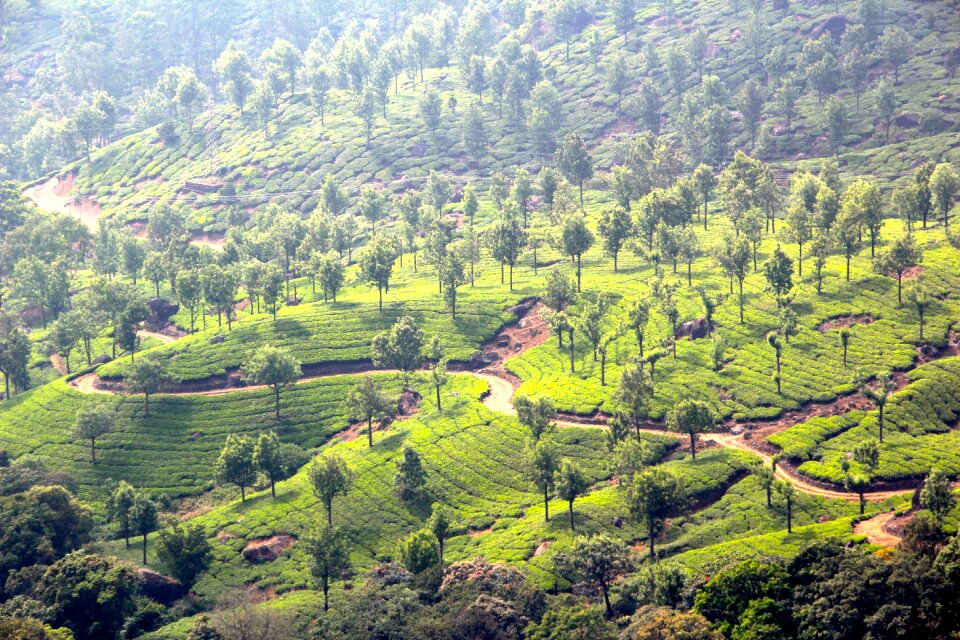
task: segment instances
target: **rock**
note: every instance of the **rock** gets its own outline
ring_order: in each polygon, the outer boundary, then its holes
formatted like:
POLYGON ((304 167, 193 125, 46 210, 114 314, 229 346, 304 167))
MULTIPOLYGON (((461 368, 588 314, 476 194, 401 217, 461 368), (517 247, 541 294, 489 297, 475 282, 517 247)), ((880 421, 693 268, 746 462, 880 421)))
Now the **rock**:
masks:
POLYGON ((820 38, 824 32, 829 32, 834 41, 839 42, 846 29, 849 22, 845 16, 839 15, 834 15, 829 17, 823 22, 812 30, 809 35, 810 39, 815 40, 820 38))
POLYGON ((744 433, 745 429, 743 425, 735 425, 730 428, 730 433, 734 435, 739 435, 744 433))
POLYGON ((254 563, 261 563, 275 560, 288 548, 295 544, 296 538, 286 534, 279 534, 269 538, 250 541, 243 549, 242 554, 243 558, 249 562, 254 563))
POLYGON ((789 131, 785 124, 776 124, 771 130, 771 135, 777 137, 781 136, 786 135, 789 131))
POLYGON ((172 578, 163 575, 153 570, 146 568, 141 568, 137 570, 141 580, 141 592, 148 597, 155 601, 165 605, 169 605, 182 597, 186 592, 182 584, 172 578))
POLYGON ((179 311, 179 305, 162 298, 155 298, 147 302, 147 306, 150 316, 147 323, 158 325, 168 322, 171 317, 179 311))
POLYGON ((112 361, 112 357, 107 354, 103 354, 92 360, 92 365, 100 365, 105 364, 112 361))
POLYGON ((704 317, 682 323, 678 328, 676 334, 676 338, 688 337, 692 339, 700 339, 709 336, 709 325, 704 317))
POLYGON ((913 113, 903 113, 896 117, 894 124, 899 128, 915 128, 919 126, 920 118, 919 114, 913 113))
POLYGON ((618 517, 614 517, 612 520, 612 524, 613 526, 618 528, 622 528, 623 524, 622 518, 618 517))
POLYGON ((405 390, 398 401, 398 415, 408 416, 416 413, 421 398, 420 394, 415 391, 409 390, 405 390))
POLYGON ((209 344, 213 345, 222 344, 225 340, 225 336, 221 335, 217 335, 209 339, 209 344))

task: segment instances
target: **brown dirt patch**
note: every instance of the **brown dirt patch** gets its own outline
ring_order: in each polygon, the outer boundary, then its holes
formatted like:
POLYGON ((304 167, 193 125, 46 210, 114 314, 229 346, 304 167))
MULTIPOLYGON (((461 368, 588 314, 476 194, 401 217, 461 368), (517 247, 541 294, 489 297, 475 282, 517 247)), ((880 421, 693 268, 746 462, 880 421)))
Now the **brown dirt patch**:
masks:
MULTIPOLYGON (((924 267, 920 266, 912 266, 903 272, 902 280, 914 280, 920 277, 925 271, 924 267)), ((894 273, 890 277, 896 277, 894 273)))
POLYGON ((468 531, 468 536, 472 538, 482 537, 480 536, 486 535, 492 532, 492 528, 488 527, 483 529, 472 529, 468 531))
POLYGON ((825 321, 819 325, 818 329, 822 334, 832 330, 837 330, 850 327, 856 325, 863 325, 870 324, 877 319, 869 314, 851 314, 832 318, 825 321))
POLYGON ((858 522, 854 527, 854 533, 858 535, 864 535, 869 543, 872 544, 887 547, 894 547, 899 545, 901 541, 901 537, 889 530, 896 517, 894 512, 885 512, 868 519, 858 522))
POLYGON ((89 198, 73 195, 75 174, 71 172, 58 176, 25 191, 24 195, 33 201, 38 208, 49 211, 54 211, 75 217, 91 230, 96 229, 101 210, 100 205, 95 201, 89 198))
POLYGON ((547 540, 540 543, 536 548, 533 554, 533 557, 538 557, 544 553, 552 545, 552 541, 547 540))
POLYGON ((268 538, 253 540, 248 543, 243 549, 242 554, 245 560, 252 563, 258 563, 272 561, 277 559, 281 555, 283 551, 295 544, 297 540, 295 537, 285 534, 279 534, 268 538))
POLYGON ((226 531, 221 530, 217 532, 215 537, 218 543, 223 544, 229 541, 237 538, 237 536, 226 531))

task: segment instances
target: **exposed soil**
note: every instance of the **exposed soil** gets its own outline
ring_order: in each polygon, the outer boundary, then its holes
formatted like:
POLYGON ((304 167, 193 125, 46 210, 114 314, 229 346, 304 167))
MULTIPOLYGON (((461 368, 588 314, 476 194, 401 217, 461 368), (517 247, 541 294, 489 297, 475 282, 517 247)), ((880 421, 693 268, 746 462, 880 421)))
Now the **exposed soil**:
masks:
MULTIPOLYGON (((924 272, 924 267, 920 266, 912 266, 905 270, 902 275, 902 280, 905 281, 910 280, 914 280, 920 277, 924 272)), ((890 277, 896 277, 894 273, 890 277)))
POLYGON ((865 536, 868 542, 872 544, 887 547, 894 547, 899 545, 902 540, 900 536, 888 530, 888 526, 892 524, 896 517, 894 512, 885 512, 865 520, 858 522, 854 527, 854 534, 865 536))
POLYGON ((276 560, 282 553, 286 549, 294 545, 297 541, 295 537, 285 534, 279 534, 268 538, 253 540, 248 543, 242 551, 243 558, 252 563, 266 562, 276 560))
POLYGON ((876 320, 873 316, 866 314, 857 314, 853 315, 847 315, 835 317, 827 320, 820 324, 818 329, 822 334, 832 330, 837 330, 850 327, 858 324, 863 325, 870 324, 876 320))
POLYGON ((26 190, 23 194, 33 201, 37 207, 44 210, 60 212, 78 219, 92 231, 96 230, 101 210, 100 205, 95 201, 89 198, 72 195, 74 187, 75 173, 69 173, 52 178, 41 184, 26 190))
POLYGON ((468 536, 472 538, 476 538, 488 534, 492 532, 492 528, 488 527, 483 529, 470 529, 468 532, 468 536))
POLYGON ((552 541, 547 540, 540 543, 536 548, 533 554, 533 557, 537 557, 543 554, 552 545, 552 541))

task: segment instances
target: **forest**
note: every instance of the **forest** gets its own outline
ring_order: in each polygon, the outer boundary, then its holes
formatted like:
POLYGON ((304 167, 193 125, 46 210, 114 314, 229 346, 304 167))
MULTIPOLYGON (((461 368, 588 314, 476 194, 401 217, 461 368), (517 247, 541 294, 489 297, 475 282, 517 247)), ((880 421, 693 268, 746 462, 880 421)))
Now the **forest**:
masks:
POLYGON ((781 640, 944 639, 960 637, 960 504, 960 139, 960 2, 951 0, 0 0, 0 640, 781 640))

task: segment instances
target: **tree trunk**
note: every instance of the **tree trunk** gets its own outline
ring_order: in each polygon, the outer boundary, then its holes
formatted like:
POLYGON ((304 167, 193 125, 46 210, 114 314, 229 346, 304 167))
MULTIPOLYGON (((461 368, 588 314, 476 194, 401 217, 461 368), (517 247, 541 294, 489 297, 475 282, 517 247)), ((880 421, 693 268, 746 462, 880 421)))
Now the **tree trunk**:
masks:
POLYGON ((142 556, 144 566, 147 564, 147 533, 142 534, 143 541, 142 556))
POLYGON ((581 254, 577 254, 577 292, 580 293, 581 291, 581 254))
POLYGON ((655 551, 654 547, 655 543, 654 541, 655 531, 655 521, 652 517, 648 515, 649 524, 648 531, 649 558, 653 561, 655 561, 655 551))
POLYGON ((548 492, 546 488, 544 488, 543 495, 544 495, 545 517, 545 521, 549 523, 549 503, 548 492))
POLYGON ((278 422, 280 419, 280 387, 278 384, 274 384, 275 408, 275 418, 278 422))
POLYGON ((92 464, 96 464, 95 441, 95 439, 91 438, 91 454, 92 464))
POLYGON ((144 396, 145 406, 145 417, 149 417, 149 394, 145 392, 144 396))
POLYGON ((575 372, 575 360, 574 343, 574 339, 573 330, 570 330, 569 335, 569 347, 570 361, 571 373, 575 372))
POLYGON ((571 531, 575 530, 574 516, 574 512, 573 507, 574 501, 570 500, 568 503, 569 518, 569 522, 571 531))
POLYGON ((373 444, 372 427, 372 416, 368 418, 368 446, 372 448, 373 444))
POLYGON ((693 460, 696 460, 696 434, 693 432, 689 432, 690 442, 690 449, 691 455, 693 460))
POLYGON ((326 501, 326 510, 328 522, 328 526, 332 526, 332 499, 326 501))
POLYGON ((436 401, 437 411, 441 410, 441 402, 440 387, 438 384, 436 387, 436 401))

